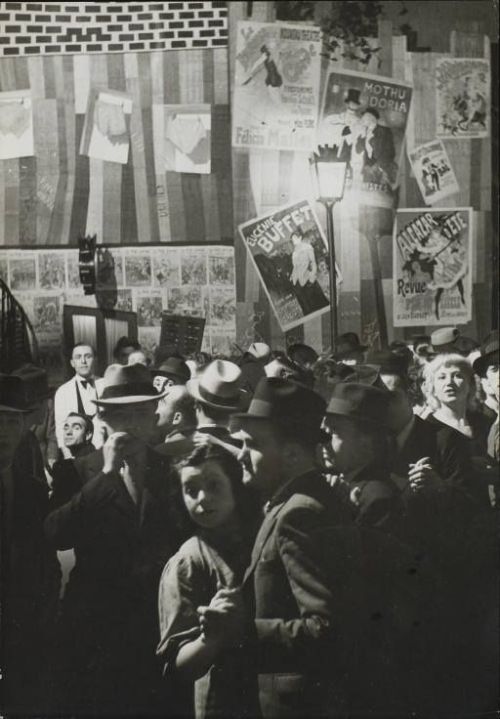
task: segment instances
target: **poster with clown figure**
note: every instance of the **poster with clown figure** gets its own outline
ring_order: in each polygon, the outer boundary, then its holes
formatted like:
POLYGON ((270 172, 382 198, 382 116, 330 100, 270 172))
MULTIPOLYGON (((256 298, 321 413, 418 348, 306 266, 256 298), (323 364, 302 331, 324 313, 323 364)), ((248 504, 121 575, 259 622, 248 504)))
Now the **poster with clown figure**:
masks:
POLYGON ((345 195, 356 199, 358 203, 378 207, 392 208, 396 202, 396 190, 407 123, 411 105, 412 87, 403 82, 377 75, 332 69, 327 76, 321 111, 318 123, 317 146, 331 149, 337 161, 347 163, 345 195))

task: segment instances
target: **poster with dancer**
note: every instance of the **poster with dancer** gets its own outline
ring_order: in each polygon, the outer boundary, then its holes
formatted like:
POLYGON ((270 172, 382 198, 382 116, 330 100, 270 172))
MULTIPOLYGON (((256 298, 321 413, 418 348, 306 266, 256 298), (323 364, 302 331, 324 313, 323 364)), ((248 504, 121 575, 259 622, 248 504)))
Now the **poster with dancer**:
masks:
POLYGON ((255 147, 280 150, 313 150, 319 95, 321 41, 321 31, 317 27, 275 23, 244 22, 238 22, 234 86, 232 141, 233 147, 255 147))
POLYGON ((436 89, 436 136, 442 138, 484 138, 490 135, 491 98, 490 93, 490 64, 488 60, 473 58, 442 58, 436 61, 435 77, 436 89))
POLYGON ((329 148, 335 159, 347 163, 345 195, 355 196, 359 204, 390 208, 395 204, 395 195, 407 123, 411 105, 412 89, 410 85, 390 78, 362 73, 334 69, 330 71, 327 77, 318 127, 317 138, 318 147, 329 148))
POLYGON ((129 149, 129 133, 130 115, 132 111, 132 99, 124 93, 110 90, 102 91, 95 89, 90 93, 80 147, 80 154, 94 158, 127 165, 129 149))
MULTIPOLYGON (((307 320, 329 311, 330 305, 328 286, 323 280, 329 276, 329 256, 327 243, 309 200, 303 200, 283 207, 276 211, 245 223, 239 226, 239 233, 251 257, 270 303, 282 330, 287 331, 303 323, 307 320)), ((337 282, 340 282, 340 273, 337 267, 337 282)))
POLYGON ((15 91, 0 92, 0 160, 34 156, 34 145, 32 103, 30 90, 15 91))
POLYGON ((441 208, 400 210, 396 213, 393 247, 393 282, 394 326, 458 325, 471 321, 472 297, 472 249, 471 236, 472 208, 441 208))
POLYGON ((439 139, 420 146, 408 152, 410 162, 425 203, 431 205, 459 191, 459 185, 444 145, 439 139))

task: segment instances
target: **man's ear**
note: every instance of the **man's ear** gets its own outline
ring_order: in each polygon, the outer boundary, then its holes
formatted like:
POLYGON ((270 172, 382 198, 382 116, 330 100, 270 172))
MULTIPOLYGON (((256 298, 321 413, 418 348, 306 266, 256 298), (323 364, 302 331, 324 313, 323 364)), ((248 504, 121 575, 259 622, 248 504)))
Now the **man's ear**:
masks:
POLYGON ((176 425, 181 423, 182 419, 182 412, 178 411, 176 411, 173 416, 172 423, 172 425, 176 425))
POLYGON ((76 372, 75 363, 73 359, 70 359, 70 365, 76 372))

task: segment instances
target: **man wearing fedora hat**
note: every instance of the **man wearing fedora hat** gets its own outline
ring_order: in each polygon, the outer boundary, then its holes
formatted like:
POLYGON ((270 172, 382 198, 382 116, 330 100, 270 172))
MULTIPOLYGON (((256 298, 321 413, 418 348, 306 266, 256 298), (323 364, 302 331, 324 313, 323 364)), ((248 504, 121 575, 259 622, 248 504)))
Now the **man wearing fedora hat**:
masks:
POLYGON ((186 383, 186 388, 195 401, 196 423, 197 432, 209 434, 221 440, 234 444, 235 440, 230 436, 229 423, 232 414, 241 408, 245 396, 241 388, 241 369, 233 362, 217 359, 210 363, 203 371, 199 377, 191 379, 186 383))
POLYGON ((157 368, 151 369, 151 374, 153 378, 153 383, 158 392, 162 392, 167 386, 181 385, 185 385, 191 376, 190 370, 188 366, 181 357, 171 356, 162 361, 157 368))
POLYGON ((169 461, 147 445, 156 421, 155 409, 159 398, 147 367, 137 364, 132 366, 112 365, 106 371, 103 390, 96 404, 109 436, 102 448, 74 463, 87 463, 87 475, 80 467, 82 486, 71 500, 50 514, 45 523, 47 535, 59 550, 74 548, 76 561, 68 583, 62 609, 60 665, 61 709, 68 712, 72 707, 83 713, 99 713, 147 715, 158 709, 161 695, 160 681, 154 661, 157 628, 154 619, 158 582, 165 563, 178 547, 179 540, 171 512, 170 495, 169 461))
POLYGON ((13 715, 31 715, 48 710, 44 681, 44 670, 50 657, 49 645, 52 634, 59 584, 60 572, 55 553, 44 537, 43 522, 48 510, 48 487, 43 468, 40 451, 30 430, 33 418, 48 394, 46 371, 32 365, 26 365, 9 374, 0 374, 0 479, 2 592, 2 680, 3 696, 2 709, 13 715))
MULTIPOLYGON (((349 593, 337 571, 335 551, 346 544, 351 521, 349 508, 334 500, 334 494, 315 465, 315 446, 323 436, 320 427, 325 407, 323 399, 309 388, 282 378, 264 378, 259 383, 247 412, 234 415, 244 442, 240 457, 245 469, 246 480, 261 494, 266 513, 255 542, 250 564, 243 581, 243 592, 249 615, 246 635, 243 639, 249 670, 258 674, 258 698, 262 717, 291 716, 304 717, 324 716, 331 679, 332 667, 329 661, 332 637, 336 637, 336 658, 340 664, 347 659, 342 631, 348 631, 349 593)), ((338 676, 336 689, 341 693, 340 680, 338 676)), ((341 562, 350 562, 345 556, 341 562)))
POLYGON ((367 346, 361 344, 358 335, 353 332, 346 332, 346 333, 339 335, 336 345, 335 353, 333 357, 337 362, 342 362, 348 365, 362 364, 364 361, 364 354, 367 349, 367 346))
POLYGON ((425 701, 427 684, 432 678, 427 657, 435 619, 429 601, 435 590, 433 576, 425 555, 409 544, 405 531, 405 516, 399 488, 391 479, 391 460, 393 441, 390 424, 390 394, 381 387, 347 381, 334 384, 323 427, 329 432, 333 466, 351 491, 351 500, 356 508, 356 520, 360 528, 360 541, 363 558, 362 578, 363 584, 359 621, 362 640, 357 673, 359 691, 352 696, 351 712, 365 716, 373 712, 385 716, 398 716, 421 709, 420 700, 425 701), (423 631, 416 635, 414 626, 421 626, 423 631))
POLYGON ((359 523, 393 530, 397 527, 401 511, 401 504, 398 490, 390 478, 390 461, 392 454, 392 434, 389 421, 389 393, 374 385, 347 381, 334 383, 323 426, 330 436, 329 447, 332 454, 332 463, 336 470, 343 475, 351 490, 351 496, 358 508, 357 519, 359 523))

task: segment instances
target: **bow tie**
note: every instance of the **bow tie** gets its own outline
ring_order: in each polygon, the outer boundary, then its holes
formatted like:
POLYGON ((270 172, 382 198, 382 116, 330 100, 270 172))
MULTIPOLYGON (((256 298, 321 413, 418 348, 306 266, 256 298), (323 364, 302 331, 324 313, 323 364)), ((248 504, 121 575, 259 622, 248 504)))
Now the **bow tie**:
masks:
POLYGON ((83 378, 80 382, 83 388, 86 389, 90 386, 90 387, 94 388, 94 381, 92 380, 83 380, 83 378))

